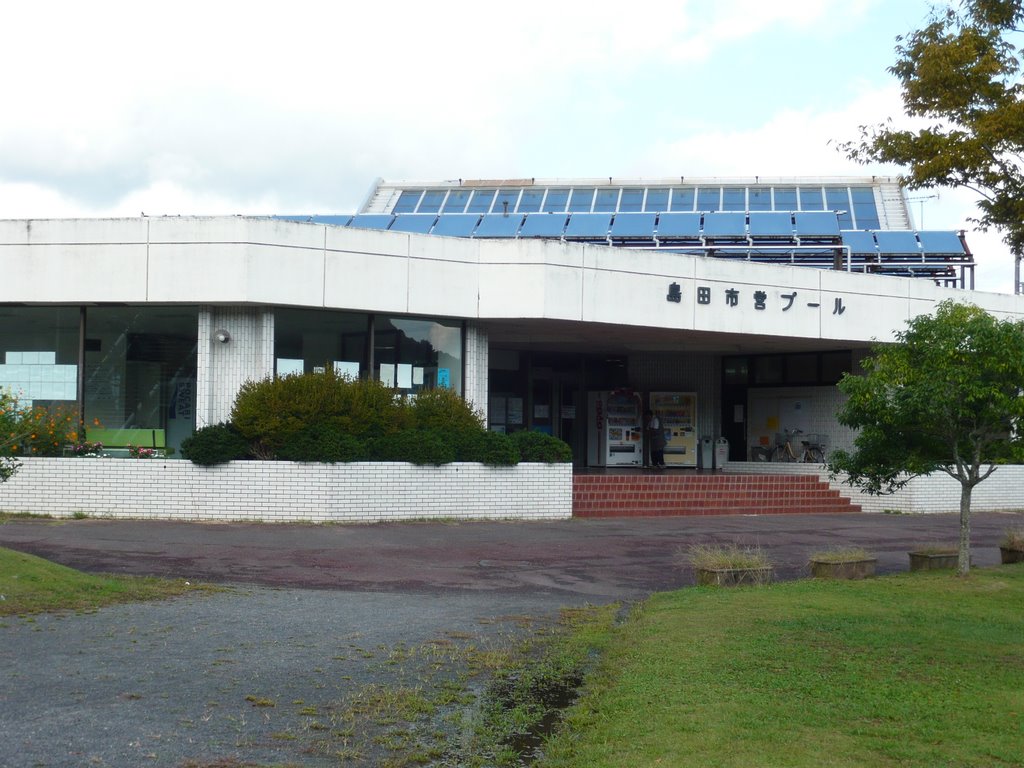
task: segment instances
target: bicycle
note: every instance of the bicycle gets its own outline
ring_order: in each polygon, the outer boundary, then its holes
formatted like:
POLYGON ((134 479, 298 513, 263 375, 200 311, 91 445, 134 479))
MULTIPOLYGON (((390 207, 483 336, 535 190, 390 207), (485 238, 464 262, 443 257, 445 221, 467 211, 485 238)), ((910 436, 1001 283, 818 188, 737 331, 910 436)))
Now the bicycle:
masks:
POLYGON ((815 434, 807 434, 807 439, 801 441, 803 448, 803 456, 802 461, 806 463, 825 464, 825 450, 828 440, 825 435, 815 434))
POLYGON ((776 433, 776 446, 772 456, 772 460, 778 462, 801 462, 805 460, 805 456, 806 450, 801 447, 799 455, 793 450, 792 439, 803 432, 799 429, 784 429, 784 436, 776 433))

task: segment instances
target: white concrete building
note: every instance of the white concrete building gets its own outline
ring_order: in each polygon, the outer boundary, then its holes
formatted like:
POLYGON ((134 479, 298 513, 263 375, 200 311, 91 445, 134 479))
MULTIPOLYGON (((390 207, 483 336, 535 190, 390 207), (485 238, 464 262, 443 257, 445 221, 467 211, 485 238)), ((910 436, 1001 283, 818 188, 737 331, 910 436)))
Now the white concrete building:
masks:
POLYGON ((999 317, 1024 317, 1024 297, 970 291, 975 259, 954 232, 914 232, 905 198, 890 179, 798 179, 676 180, 655 183, 581 180, 377 184, 356 217, 171 217, 94 220, 0 220, 0 383, 34 403, 78 405, 86 424, 151 432, 155 441, 175 448, 194 428, 226 419, 241 382, 324 366, 383 379, 408 394, 430 386, 453 386, 478 407, 494 430, 538 429, 558 435, 573 445, 576 465, 638 463, 636 424, 615 421, 613 393, 662 408, 680 429, 671 464, 693 466, 701 437, 728 439, 731 460, 743 460, 787 428, 823 435, 833 447, 851 439, 834 421, 838 380, 876 340, 883 340, 946 297, 976 304, 999 317))

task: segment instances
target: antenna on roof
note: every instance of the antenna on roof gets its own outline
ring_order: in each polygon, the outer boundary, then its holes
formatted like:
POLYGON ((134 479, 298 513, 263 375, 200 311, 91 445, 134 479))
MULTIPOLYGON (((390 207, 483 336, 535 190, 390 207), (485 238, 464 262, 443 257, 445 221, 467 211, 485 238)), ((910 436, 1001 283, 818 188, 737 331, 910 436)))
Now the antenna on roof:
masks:
POLYGON ((939 199, 940 196, 937 192, 936 194, 913 197, 907 197, 908 202, 919 202, 920 220, 918 223, 918 228, 923 229, 924 227, 924 201, 932 199, 939 199))

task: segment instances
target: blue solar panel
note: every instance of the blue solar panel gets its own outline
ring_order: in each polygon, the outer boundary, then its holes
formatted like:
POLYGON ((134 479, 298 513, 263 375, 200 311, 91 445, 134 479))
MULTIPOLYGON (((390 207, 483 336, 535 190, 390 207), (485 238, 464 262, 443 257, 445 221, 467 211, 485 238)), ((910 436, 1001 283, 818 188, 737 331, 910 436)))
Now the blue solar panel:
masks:
POLYGON ((565 230, 565 238, 594 239, 605 239, 608 233, 612 216, 607 213, 588 214, 584 213, 576 213, 571 215, 565 230))
POLYGON ((921 250, 915 233, 911 231, 875 231, 875 236, 879 247, 879 251, 883 254, 906 255, 921 255, 921 250))
POLYGON ((436 220, 437 216, 433 214, 399 214, 395 219, 390 228, 390 231, 417 233, 428 233, 436 220))
POLYGON ((703 233, 705 237, 746 237, 746 214, 738 212, 711 212, 704 215, 703 233))
POLYGON ((436 235, 462 237, 467 237, 471 236, 480 219, 480 214, 442 214, 438 219, 431 233, 436 235))
POLYGON ((873 233, 869 231, 861 230, 843 230, 841 234, 844 245, 849 246, 853 254, 864 254, 877 255, 877 249, 873 233))
POLYGON ((840 228, 836 214, 831 211, 819 211, 809 212, 803 211, 794 213, 797 237, 840 237, 840 228))
POLYGON ((613 239, 634 238, 653 238, 657 215, 653 213, 621 213, 616 215, 612 224, 610 234, 613 239))
POLYGON ((354 228, 367 229, 387 229, 394 218, 391 214, 362 214, 354 216, 347 226, 354 228))
POLYGON ((785 212, 765 212, 750 212, 749 217, 749 231, 751 237, 778 237, 789 238, 793 237, 794 230, 791 213, 785 212))
POLYGON ((965 248, 958 234, 951 231, 919 231, 917 235, 926 254, 947 255, 965 255, 965 248))
POLYGON ((561 238, 566 225, 566 215, 562 213, 533 213, 527 215, 520 232, 520 237, 561 238))
POLYGON ((505 215, 498 213, 483 216, 479 225, 474 233, 474 238, 514 238, 523 219, 522 215, 505 215))
POLYGON ((674 212, 672 213, 661 213, 658 220, 657 235, 658 239, 698 239, 700 235, 701 214, 692 212, 674 212))

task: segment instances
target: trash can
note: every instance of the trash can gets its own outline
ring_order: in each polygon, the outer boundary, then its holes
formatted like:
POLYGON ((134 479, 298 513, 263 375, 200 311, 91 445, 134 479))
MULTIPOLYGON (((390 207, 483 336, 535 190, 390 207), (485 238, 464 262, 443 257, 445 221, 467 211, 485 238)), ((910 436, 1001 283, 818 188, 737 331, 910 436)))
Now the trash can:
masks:
POLYGON ((714 465, 715 469, 724 469, 725 466, 729 459, 729 441, 724 437, 719 437, 715 442, 714 465))
POLYGON ((698 468, 705 470, 712 470, 714 462, 714 444, 711 436, 701 436, 698 454, 699 463, 698 468))

